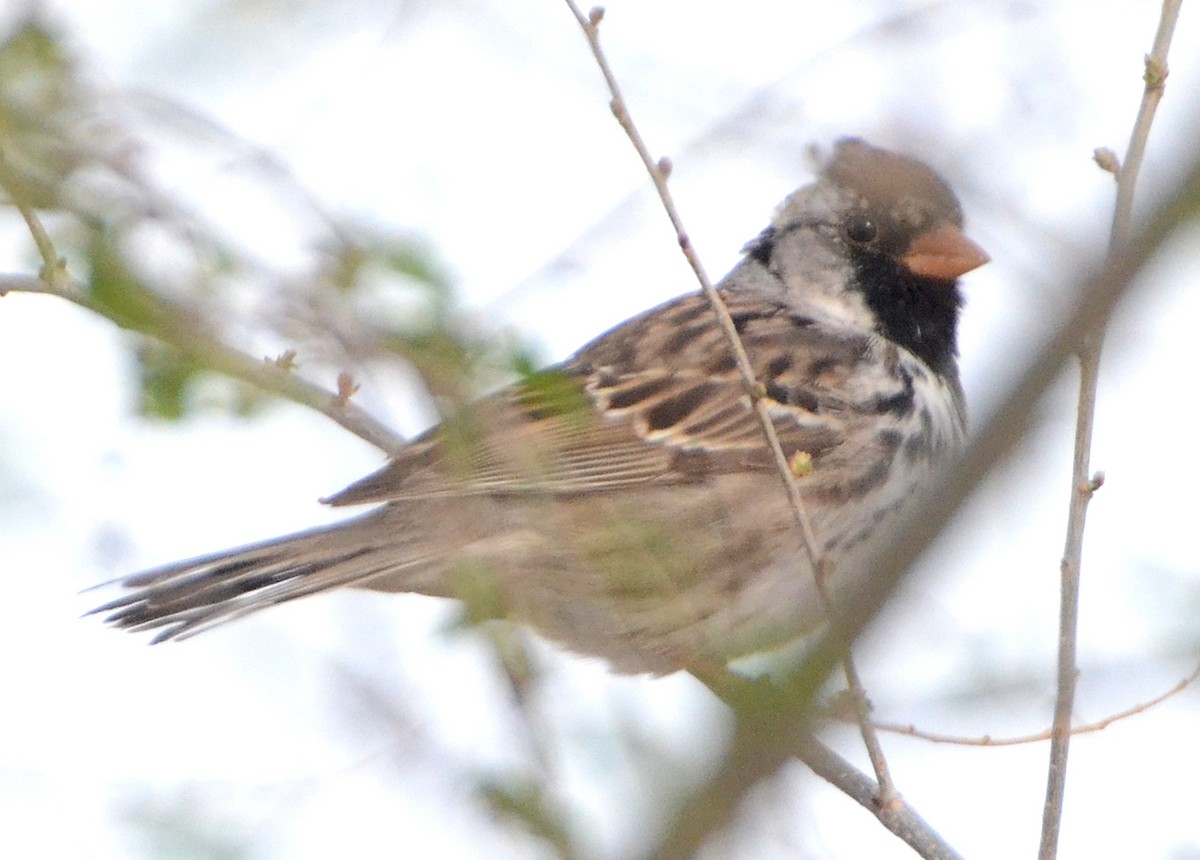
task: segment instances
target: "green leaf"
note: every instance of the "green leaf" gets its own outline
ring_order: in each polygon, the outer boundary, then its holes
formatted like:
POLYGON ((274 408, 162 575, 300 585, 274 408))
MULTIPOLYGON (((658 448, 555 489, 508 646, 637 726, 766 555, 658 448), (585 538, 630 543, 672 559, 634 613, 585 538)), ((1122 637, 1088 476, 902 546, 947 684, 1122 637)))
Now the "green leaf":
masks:
POLYGON ((498 779, 484 780, 480 787, 481 793, 492 810, 498 817, 516 821, 528 831, 556 847, 559 856, 570 857, 575 855, 567 828, 540 786, 530 781, 511 778, 502 781, 498 779))
POLYGON ((98 229, 91 233, 87 251, 87 259, 90 271, 89 292, 92 299, 101 306, 101 310, 120 326, 149 334, 162 334, 168 327, 180 324, 180 311, 145 285, 127 261, 116 234, 112 230, 98 229))
POLYGON ((138 371, 141 396, 140 403, 140 413, 145 417, 176 421, 184 417, 188 411, 189 395, 203 368, 173 348, 156 342, 147 342, 138 349, 138 371))
POLYGON ((467 559, 454 565, 450 571, 452 595, 461 602, 462 612, 454 626, 461 628, 474 627, 488 621, 506 618, 508 613, 508 601, 501 581, 492 568, 483 561, 467 559))
POLYGON ((519 361, 518 371, 522 375, 516 386, 517 394, 524 410, 530 417, 539 418, 570 416, 592 417, 591 403, 579 380, 556 368, 533 370, 519 361))

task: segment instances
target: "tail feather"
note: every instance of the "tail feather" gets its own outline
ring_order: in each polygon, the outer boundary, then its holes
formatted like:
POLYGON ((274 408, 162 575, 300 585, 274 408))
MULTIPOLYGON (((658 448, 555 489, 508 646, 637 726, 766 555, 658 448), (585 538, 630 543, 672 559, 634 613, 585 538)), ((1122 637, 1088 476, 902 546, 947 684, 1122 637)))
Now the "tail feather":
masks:
POLYGON ((403 542, 379 544, 379 530, 368 525, 376 518, 370 514, 353 520, 161 566, 116 580, 115 584, 132 590, 90 611, 88 615, 105 614, 104 622, 131 631, 158 630, 151 642, 186 638, 209 628, 274 605, 330 589, 363 584, 376 577, 401 573, 426 562, 405 556, 403 542))

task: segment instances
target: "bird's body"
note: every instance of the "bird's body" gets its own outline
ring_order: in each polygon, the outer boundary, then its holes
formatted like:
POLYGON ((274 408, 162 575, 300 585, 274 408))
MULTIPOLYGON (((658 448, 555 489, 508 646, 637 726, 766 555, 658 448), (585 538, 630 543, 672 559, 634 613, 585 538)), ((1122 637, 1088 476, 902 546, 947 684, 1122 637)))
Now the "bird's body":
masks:
MULTIPOLYGON (((671 671, 701 660, 724 660, 781 644, 814 627, 824 612, 784 487, 715 314, 703 296, 690 294, 640 314, 594 340, 557 368, 530 377, 478 403, 417 439, 382 469, 327 500, 333 504, 379 504, 360 518, 252 546, 161 567, 123 580, 133 591, 100 608, 120 627, 161 628, 160 639, 178 636, 275 603, 344 585, 454 597, 529 625, 573 650, 607 658, 618 671, 671 671)), ((919 163, 849 139, 842 142, 818 183, 794 193, 720 286, 787 457, 812 462, 799 481, 821 552, 833 562, 833 587, 855 574, 902 504, 962 442, 965 421, 953 342, 960 301, 955 278, 987 258, 961 234, 958 204, 941 180, 919 163)))

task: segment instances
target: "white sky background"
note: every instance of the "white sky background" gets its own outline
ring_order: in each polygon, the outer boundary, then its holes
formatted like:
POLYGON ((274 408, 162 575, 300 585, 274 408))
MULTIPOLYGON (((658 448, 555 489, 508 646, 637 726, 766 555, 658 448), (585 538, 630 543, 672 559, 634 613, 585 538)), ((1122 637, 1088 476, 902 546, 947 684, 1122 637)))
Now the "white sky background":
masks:
MULTIPOLYGON (((445 637, 450 608, 431 599, 345 593, 286 606, 179 645, 154 648, 76 617, 96 599, 77 590, 127 571, 333 519, 313 501, 379 465, 378 454, 317 414, 283 405, 250 422, 208 413, 174 426, 133 419, 128 340, 107 323, 51 298, 9 295, 0 307, 0 581, 0 857, 219 857, 218 851, 148 846, 144 821, 174 822, 260 858, 480 856, 546 857, 536 842, 494 823, 470 791, 478 774, 520 772, 528 750, 484 649, 471 636, 445 637)), ((556 360, 621 318, 694 287, 637 161, 612 119, 582 35, 558 0, 300 3, 209 3, 60 0, 43 4, 98 76, 106 108, 136 114, 148 93, 203 116, 277 157, 326 208, 425 239, 449 268, 478 324, 520 331, 556 360)), ((962 367, 974 414, 981 417, 1065 306, 1070 280, 1104 248, 1112 183, 1089 162, 1094 146, 1125 147, 1158 14, 1157 3, 729 3, 611 0, 602 33, 613 64, 651 149, 674 159, 673 190, 711 275, 723 273, 785 195, 810 177, 804 147, 851 133, 925 157, 961 193, 970 232, 996 260, 967 278, 962 367), (909 9, 904 25, 879 24, 909 9)), ((1199 556, 1195 540, 1195 322, 1200 316, 1196 231, 1148 275, 1111 329, 1093 464, 1109 477, 1089 513, 1081 639, 1080 719, 1093 720, 1157 694, 1188 673, 1196 660, 1199 556)), ((952 734, 1004 736, 1044 729, 1052 709, 1058 582, 1075 400, 1070 378, 1040 405, 1038 430, 945 539, 859 652, 879 717, 952 734)), ((614 679, 598 664, 545 651, 544 725, 577 833, 592 857, 624 857, 663 806, 653 784, 697 775, 720 751, 722 715, 687 677, 614 679), (613 738, 615 724, 663 755, 658 777, 613 738)), ((1074 744, 1061 857, 1200 857, 1193 794, 1200 703, 1193 692, 1074 744)), ((886 738, 900 791, 951 843, 971 859, 1034 855, 1048 747, 957 748, 886 738)), ((314 220, 203 134, 172 141, 159 127, 147 152, 168 191, 226 222, 228 231, 284 271, 301 270, 314 220)), ((812 781, 797 764, 759 794, 732 838, 710 856, 905 857, 912 855, 850 801, 812 781)), ((1149 145, 1143 201, 1165 186, 1195 133, 1200 89, 1200 19, 1186 7, 1175 39, 1167 95, 1149 145)), ((406 433, 419 429, 430 412, 396 372, 364 376, 360 401, 406 433)), ((33 271, 28 237, 7 214, 0 223, 0 271, 33 271)), ((862 762, 852 732, 833 732, 839 752, 862 762)), ((239 343, 254 354, 274 344, 239 343)))

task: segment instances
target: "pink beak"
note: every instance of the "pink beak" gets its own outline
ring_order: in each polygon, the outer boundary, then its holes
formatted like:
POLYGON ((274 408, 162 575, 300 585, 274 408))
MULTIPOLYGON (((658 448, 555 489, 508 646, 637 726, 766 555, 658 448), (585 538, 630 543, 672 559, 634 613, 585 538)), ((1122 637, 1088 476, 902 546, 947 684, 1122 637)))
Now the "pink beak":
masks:
POLYGON ((970 239, 958 228, 951 224, 946 224, 918 235, 902 258, 903 263, 909 271, 916 275, 950 281, 988 262, 991 258, 982 248, 970 239))

